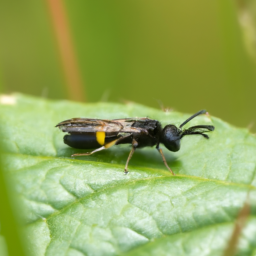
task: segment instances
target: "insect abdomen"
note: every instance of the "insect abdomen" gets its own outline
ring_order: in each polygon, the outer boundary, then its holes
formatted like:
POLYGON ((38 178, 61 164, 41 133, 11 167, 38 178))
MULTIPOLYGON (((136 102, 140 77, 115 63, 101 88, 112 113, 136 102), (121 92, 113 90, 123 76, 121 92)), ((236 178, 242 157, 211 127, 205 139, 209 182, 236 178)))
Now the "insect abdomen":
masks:
POLYGON ((112 141, 113 141, 118 138, 118 136, 114 136, 108 137, 105 132, 93 132, 89 133, 81 133, 83 134, 76 133, 64 136, 64 143, 70 146, 71 147, 81 149, 92 149, 97 148, 101 146, 103 146, 112 141))
POLYGON ((64 143, 70 146, 71 147, 81 149, 92 149, 101 146, 98 142, 96 138, 96 133, 92 133, 94 134, 77 134, 65 135, 64 138, 64 143))

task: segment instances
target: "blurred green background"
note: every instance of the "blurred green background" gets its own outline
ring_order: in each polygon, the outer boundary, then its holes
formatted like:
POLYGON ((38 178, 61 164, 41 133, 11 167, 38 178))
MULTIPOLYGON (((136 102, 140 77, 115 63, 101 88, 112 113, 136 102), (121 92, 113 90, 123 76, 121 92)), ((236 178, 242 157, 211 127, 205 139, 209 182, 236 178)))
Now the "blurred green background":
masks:
MULTIPOLYGON (((238 126, 247 127, 255 122, 256 99, 256 68, 255 61, 248 51, 248 32, 239 19, 245 3, 252 3, 252 1, 244 1, 218 0, 214 1, 196 0, 192 1, 188 0, 181 1, 123 0, 94 1, 84 0, 69 1, 63 2, 82 79, 85 97, 87 102, 106 101, 120 102, 124 100, 133 101, 157 108, 164 106, 180 111, 192 113, 205 108, 212 114, 238 126)), ((47 1, 24 0, 15 2, 11 1, 2 1, 0 5, 0 29, 1 33, 0 48, 0 76, 3 93, 20 92, 55 99, 70 99, 59 55, 58 46, 47 1)), ((255 125, 252 129, 256 132, 255 125)))

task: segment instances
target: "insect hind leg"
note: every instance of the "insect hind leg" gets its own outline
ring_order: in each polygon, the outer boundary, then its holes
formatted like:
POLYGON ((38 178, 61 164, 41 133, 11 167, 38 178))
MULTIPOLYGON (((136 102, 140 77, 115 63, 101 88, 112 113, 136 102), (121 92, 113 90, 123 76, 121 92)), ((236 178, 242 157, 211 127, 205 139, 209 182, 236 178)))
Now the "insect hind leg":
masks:
POLYGON ((71 155, 71 157, 80 156, 88 156, 100 151, 105 150, 103 149, 107 149, 111 147, 116 144, 119 139, 120 141, 120 138, 117 139, 105 144, 105 145, 99 148, 92 151, 93 152, 82 153, 78 153, 71 155))
POLYGON ((94 151, 91 152, 81 153, 72 154, 71 157, 80 156, 86 156, 94 154, 96 152, 106 149, 106 148, 107 147, 103 146, 99 148, 94 150, 94 151))

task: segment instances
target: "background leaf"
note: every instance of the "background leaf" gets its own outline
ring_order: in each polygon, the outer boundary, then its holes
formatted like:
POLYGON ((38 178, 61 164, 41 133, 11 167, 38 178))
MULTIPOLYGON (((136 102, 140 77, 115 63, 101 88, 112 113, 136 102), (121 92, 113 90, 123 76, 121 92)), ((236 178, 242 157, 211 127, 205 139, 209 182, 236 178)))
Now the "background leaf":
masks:
POLYGON ((190 115, 173 112, 163 112, 136 104, 127 105, 106 103, 84 104, 65 101, 52 101, 20 95, 13 95, 9 104, 2 102, 0 112, 0 129, 4 132, 1 141, 5 147, 4 162, 6 174, 15 182, 15 193, 23 209, 19 212, 24 224, 24 231, 28 241, 28 249, 31 255, 157 255, 222 255, 233 230, 236 217, 249 194, 251 212, 239 242, 238 255, 252 255, 256 249, 256 218, 255 214, 256 194, 255 186, 256 140, 247 130, 235 128, 216 118, 201 116, 191 121, 188 125, 205 124, 213 124, 217 129, 210 134, 210 141, 200 136, 188 136, 182 139, 181 151, 174 153, 164 150, 168 163, 177 175, 173 177, 166 169, 157 151, 150 148, 136 151, 129 165, 129 175, 123 175, 124 167, 130 148, 126 146, 114 147, 91 156, 75 159, 71 159, 70 154, 80 151, 68 147, 63 142, 63 133, 54 127, 60 121, 74 117, 89 117, 106 119, 132 117, 149 117, 161 121, 163 125, 171 123, 179 124, 190 115))

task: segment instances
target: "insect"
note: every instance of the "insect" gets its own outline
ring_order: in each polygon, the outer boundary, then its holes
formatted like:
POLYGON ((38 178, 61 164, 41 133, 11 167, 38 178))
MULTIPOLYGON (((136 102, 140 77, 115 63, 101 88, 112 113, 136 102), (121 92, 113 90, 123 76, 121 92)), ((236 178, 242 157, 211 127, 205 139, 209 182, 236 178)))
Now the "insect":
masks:
POLYGON ((187 135, 201 135, 205 138, 209 138, 206 132, 214 131, 214 126, 208 125, 199 125, 193 126, 187 129, 183 129, 181 128, 196 116, 207 113, 205 110, 201 110, 186 120, 178 127, 172 124, 166 125, 163 129, 159 121, 146 118, 129 118, 108 120, 84 118, 74 118, 60 122, 60 123, 55 126, 58 127, 64 132, 68 132, 70 134, 64 136, 64 143, 74 148, 85 149, 96 149, 90 152, 73 154, 72 157, 79 156, 87 156, 102 150, 110 148, 114 145, 125 144, 131 144, 132 148, 127 159, 124 171, 127 175, 128 171, 128 164, 132 156, 136 149, 149 146, 155 146, 161 155, 164 163, 168 170, 174 175, 174 174, 168 165, 160 145, 163 144, 169 150, 175 152, 180 149, 180 140, 187 135))

